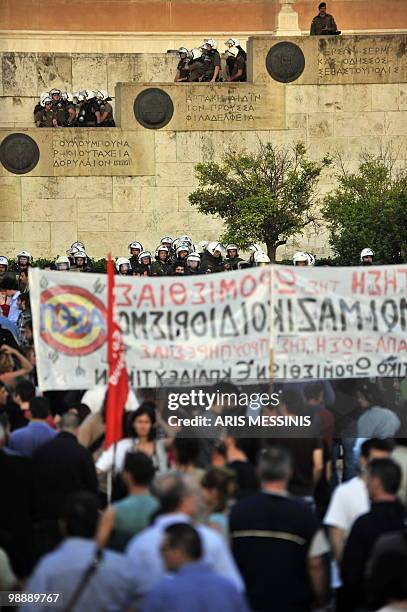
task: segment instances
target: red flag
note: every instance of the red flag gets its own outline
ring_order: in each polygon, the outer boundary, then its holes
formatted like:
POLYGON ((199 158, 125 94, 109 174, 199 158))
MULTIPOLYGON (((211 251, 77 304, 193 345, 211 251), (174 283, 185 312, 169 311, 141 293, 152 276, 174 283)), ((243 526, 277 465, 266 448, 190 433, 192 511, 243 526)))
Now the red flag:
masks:
POLYGON ((115 319, 115 285, 114 268, 110 253, 107 264, 108 280, 108 354, 109 376, 107 394, 106 419, 105 449, 122 438, 122 425, 124 409, 126 404, 129 390, 128 377, 125 360, 125 350, 122 332, 115 319))

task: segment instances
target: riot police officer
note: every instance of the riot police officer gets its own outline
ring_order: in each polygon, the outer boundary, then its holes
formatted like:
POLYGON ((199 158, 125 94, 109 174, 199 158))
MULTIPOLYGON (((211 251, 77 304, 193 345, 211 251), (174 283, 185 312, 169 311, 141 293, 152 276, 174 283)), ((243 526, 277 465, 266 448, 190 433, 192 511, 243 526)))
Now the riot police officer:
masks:
POLYGON ((62 92, 57 89, 52 89, 49 93, 52 100, 52 108, 55 114, 58 126, 63 126, 65 122, 67 117, 66 108, 66 101, 62 97, 62 92))
POLYGON ((192 57, 187 48, 181 46, 178 51, 180 60, 177 66, 176 76, 175 77, 174 82, 185 82, 189 80, 189 71, 187 67, 192 57))
POLYGON ((113 118, 113 106, 109 103, 111 99, 108 94, 108 92, 104 90, 101 90, 96 93, 96 101, 94 105, 95 109, 95 114, 98 127, 115 127, 115 122, 113 118))
POLYGON ((221 71, 221 60, 219 52, 217 50, 217 41, 211 38, 204 41, 203 50, 204 48, 204 54, 205 72, 202 78, 203 82, 204 81, 214 82, 220 79, 221 71))
POLYGON ((37 111, 34 118, 36 127, 41 128, 45 127, 47 128, 58 127, 58 124, 55 112, 53 109, 52 99, 50 97, 46 97, 43 102, 44 106, 42 110, 37 111))

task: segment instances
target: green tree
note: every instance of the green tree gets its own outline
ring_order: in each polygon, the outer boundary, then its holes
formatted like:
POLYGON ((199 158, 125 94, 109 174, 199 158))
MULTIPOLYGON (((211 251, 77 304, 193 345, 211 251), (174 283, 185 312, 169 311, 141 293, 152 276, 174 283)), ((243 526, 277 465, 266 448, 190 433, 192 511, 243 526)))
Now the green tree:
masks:
POLYGON ((330 234, 330 243, 340 265, 354 265, 359 263, 360 251, 367 246, 374 251, 376 260, 382 263, 396 263, 405 260, 407 241, 407 170, 397 171, 391 152, 387 151, 375 156, 363 153, 360 158, 358 170, 350 173, 339 156, 336 161, 338 172, 338 186, 333 192, 325 197, 323 207, 323 217, 327 224, 330 234))
POLYGON ((254 153, 228 151, 219 163, 212 162, 198 164, 195 169, 199 184, 198 189, 189 195, 189 201, 203 213, 209 215, 216 215, 224 221, 227 230, 221 238, 224 242, 234 242, 243 249, 253 242, 265 242, 270 260, 275 261, 277 247, 286 243, 288 238, 303 231, 305 227, 312 223, 316 223, 315 207, 318 179, 323 168, 331 162, 327 156, 319 163, 309 159, 304 145, 300 143, 288 149, 277 148, 270 143, 264 144, 259 142, 258 150, 254 153))

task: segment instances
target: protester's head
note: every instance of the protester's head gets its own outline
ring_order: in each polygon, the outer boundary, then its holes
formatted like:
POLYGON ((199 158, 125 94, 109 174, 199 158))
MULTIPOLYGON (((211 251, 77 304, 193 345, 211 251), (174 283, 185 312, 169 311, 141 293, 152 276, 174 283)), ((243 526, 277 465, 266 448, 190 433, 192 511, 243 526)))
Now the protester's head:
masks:
POLYGON ((6 386, 1 380, 0 382, 0 406, 4 406, 7 402, 8 395, 8 391, 6 386))
POLYGON ((370 497, 373 501, 385 501, 396 497, 401 481, 401 468, 396 462, 389 458, 383 458, 381 459, 374 459, 370 461, 367 470, 367 484, 370 497))
POLYGON ((2 282, 1 285, 2 289, 8 297, 13 297, 18 290, 18 284, 16 279, 11 277, 5 277, 2 282))
POLYGON ((27 286, 29 281, 28 277, 28 273, 27 269, 21 269, 19 275, 19 284, 25 287, 27 286))
POLYGON ((71 494, 66 497, 61 517, 61 524, 64 534, 68 537, 78 537, 82 538, 93 539, 95 535, 99 515, 98 508, 98 499, 92 494, 84 491, 82 492, 76 492, 71 494))
POLYGON ((224 512, 227 508, 230 501, 236 498, 237 490, 237 484, 235 472, 225 468, 215 468, 215 467, 208 470, 204 475, 201 482, 201 486, 203 491, 203 495, 208 508, 212 512, 224 512))
POLYGON ((147 403, 143 403, 138 409, 129 415, 129 422, 130 431, 128 431, 128 437, 135 437, 144 440, 153 440, 155 436, 155 418, 154 407, 147 403))
POLYGON ((166 527, 161 546, 161 551, 166 567, 170 571, 175 571, 187 563, 196 562, 200 560, 202 556, 202 546, 200 537, 197 531, 192 525, 185 523, 177 523, 166 527))
POLYGON ((362 443, 359 461, 362 468, 365 468, 366 466, 371 460, 376 459, 389 458, 394 448, 394 443, 392 439, 386 439, 372 438, 367 440, 362 443))
POLYGON ((80 427, 80 421, 79 417, 75 414, 67 412, 62 415, 58 425, 60 431, 66 432, 71 434, 77 436, 79 425, 80 427))
POLYGON ((185 438, 178 432, 173 442, 173 447, 176 463, 178 467, 195 466, 200 452, 200 441, 196 438, 185 438))
POLYGON ((217 442, 213 450, 211 460, 211 465, 214 467, 224 467, 227 462, 227 448, 224 440, 217 442))
POLYGON ((292 474, 292 460, 288 451, 281 447, 276 446, 262 452, 259 457, 258 470, 258 474, 262 487, 270 487, 284 489, 286 488, 292 474))
POLYGON ((379 407, 382 403, 382 397, 378 385, 373 383, 368 380, 360 380, 355 389, 355 398, 361 408, 367 409, 375 405, 379 407))
POLYGON ((136 487, 149 487, 154 477, 155 471, 154 465, 152 459, 143 452, 129 452, 126 454, 123 472, 123 479, 128 489, 136 487))
POLYGON ((177 275, 181 275, 185 274, 185 267, 182 265, 176 265, 174 271, 175 274, 177 275))
POLYGON ((17 300, 17 304, 20 310, 25 311, 30 310, 30 297, 28 292, 26 293, 20 293, 17 300))
POLYGON ((79 402, 71 402, 69 405, 67 412, 77 415, 81 424, 85 419, 91 412, 89 406, 83 403, 79 402))
POLYGON ((160 510, 162 514, 182 512, 190 516, 195 516, 197 509, 197 504, 199 493, 191 480, 187 475, 182 475, 176 472, 170 472, 157 477, 154 481, 153 487, 154 493, 160 504, 160 510))
POLYGON ((21 334, 26 344, 28 344, 32 345, 33 343, 33 327, 32 320, 28 320, 23 325, 21 334))
POLYGON ((317 406, 323 404, 324 393, 323 386, 319 383, 314 383, 305 386, 303 393, 306 401, 308 405, 315 405, 317 406))
POLYGON ((282 392, 280 399, 280 408, 283 413, 290 415, 299 416, 303 415, 307 413, 306 407, 303 399, 299 392, 291 389, 287 389, 282 392))
POLYGON ((14 395, 14 400, 20 407, 24 404, 29 402, 35 395, 35 386, 30 381, 26 380, 20 380, 16 385, 14 395))
POLYGON ((35 397, 30 400, 29 407, 31 414, 32 419, 45 421, 48 417, 50 413, 50 408, 49 401, 44 397, 35 397))
POLYGON ((10 354, 6 353, 1 350, 0 355, 0 375, 9 372, 13 371, 14 367, 14 362, 12 357, 10 354))

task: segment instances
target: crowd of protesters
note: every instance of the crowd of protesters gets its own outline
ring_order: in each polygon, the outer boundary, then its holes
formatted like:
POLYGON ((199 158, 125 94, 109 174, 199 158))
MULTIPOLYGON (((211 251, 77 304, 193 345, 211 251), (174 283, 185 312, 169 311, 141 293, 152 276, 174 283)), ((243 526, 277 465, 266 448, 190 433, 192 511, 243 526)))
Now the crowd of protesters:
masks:
MULTIPOLYGON (((0 321, 0 477, 3 494, 0 506, 0 590, 16 591, 27 610, 42 607, 29 596, 35 593, 62 593, 64 610, 141 610, 145 612, 256 611, 292 612, 335 609, 339 612, 404 609, 407 602, 406 574, 407 554, 405 523, 407 504, 407 379, 347 380, 272 384, 279 398, 278 405, 260 408, 260 416, 310 417, 313 426, 306 436, 294 426, 284 436, 245 438, 236 426, 215 427, 210 436, 198 426, 188 438, 182 425, 169 426, 169 390, 130 389, 123 421, 123 438, 113 447, 105 449, 106 417, 105 387, 81 391, 43 392, 38 390, 28 283, 31 254, 22 250, 12 264, 0 256, 0 291, 3 301, 0 321)), ((129 257, 116 259, 117 273, 143 275, 211 273, 270 263, 258 244, 252 246, 248 262, 239 257, 237 246, 203 242, 195 245, 187 235, 174 240, 167 235, 156 249, 156 262, 138 241, 129 244, 129 257)), ((229 401, 220 400, 202 414, 215 420, 218 416, 239 417, 254 409, 229 400, 242 391, 226 381, 211 388, 229 401)), ((54 269, 93 272, 92 262, 82 243, 75 243, 55 262, 54 269)), ((314 265, 311 253, 297 252, 292 259, 295 266, 314 265)), ((371 265, 375 256, 370 249, 361 251, 360 264, 371 265)), ((187 408, 177 416, 190 416, 187 408)))

